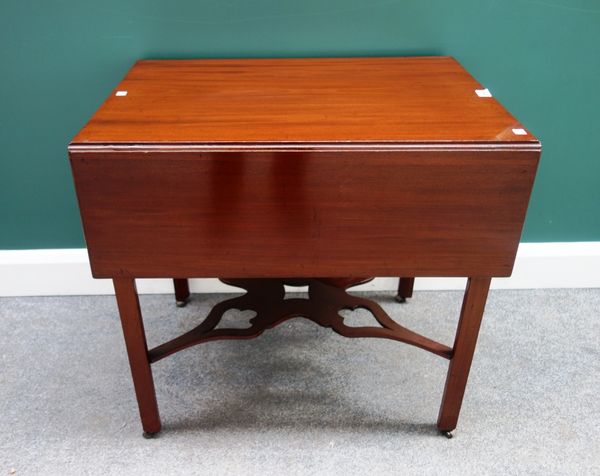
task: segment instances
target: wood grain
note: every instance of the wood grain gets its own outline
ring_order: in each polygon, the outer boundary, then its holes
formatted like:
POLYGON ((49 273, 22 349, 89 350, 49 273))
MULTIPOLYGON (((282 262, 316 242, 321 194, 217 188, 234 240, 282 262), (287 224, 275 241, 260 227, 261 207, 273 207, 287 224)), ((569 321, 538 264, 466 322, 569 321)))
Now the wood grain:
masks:
POLYGON ((470 278, 467 284, 451 358, 448 371, 447 378, 437 423, 438 428, 442 431, 453 431, 456 427, 475 349, 489 289, 491 278, 470 278))
POLYGON ((113 282, 126 346, 140 415, 144 432, 152 434, 160 431, 161 425, 148 353, 148 349, 135 281, 127 278, 115 278, 113 282))
POLYGON ((93 274, 97 277, 131 276, 140 277, 290 277, 383 276, 507 276, 511 273, 539 154, 535 151, 439 152, 423 152, 199 153, 70 153, 93 274))
POLYGON ((413 58, 341 58, 274 60, 196 60, 138 61, 68 148, 94 277, 113 278, 143 426, 151 434, 161 428, 149 363, 191 345, 219 338, 249 338, 287 318, 302 314, 345 335, 393 338, 451 359, 438 425, 441 430, 450 431, 456 426, 491 277, 510 276, 542 147, 532 134, 515 135, 511 129, 524 127, 493 98, 479 98, 474 91, 483 87, 450 57, 413 58), (141 277, 173 277, 178 300, 189 295, 186 277, 223 277, 256 290, 220 306, 255 307, 260 315, 247 330, 214 328, 221 309, 218 304, 204 324, 148 353, 134 280, 141 277), (453 350, 400 327, 372 302, 345 294, 344 287, 370 279, 356 276, 403 276, 398 296, 409 297, 415 276, 467 276, 469 280, 453 350), (370 308, 383 328, 348 328, 335 310, 340 306, 370 308), (295 285, 311 283, 311 301, 282 299, 283 285, 276 277, 295 285), (259 282, 278 283, 267 294, 259 282))
POLYGON ((507 143, 537 143, 536 137, 514 135, 511 128, 524 127, 493 98, 479 98, 474 91, 483 87, 452 57, 350 58, 219 60, 152 60, 138 61, 75 139, 72 144, 227 143, 369 143, 441 142, 446 143, 490 142, 507 143), (115 96, 117 90, 127 91, 127 96, 115 96))
POLYGON ((265 330, 270 329, 292 318, 301 317, 309 319, 324 327, 329 327, 342 336, 354 338, 382 338, 394 340, 418 347, 448 359, 452 356, 452 350, 448 347, 402 326, 391 319, 379 304, 369 299, 348 294, 345 289, 365 282, 365 278, 358 278, 341 280, 321 279, 308 279, 301 283, 308 286, 308 298, 286 298, 284 285, 297 285, 297 279, 270 279, 222 279, 224 283, 247 290, 246 294, 218 302, 199 325, 187 332, 149 351, 149 359, 153 363, 189 347, 210 341, 250 339, 260 336, 265 330), (251 310, 257 314, 247 322, 247 327, 221 328, 219 324, 224 314, 233 309, 242 311, 251 310), (339 311, 346 310, 355 310, 361 308, 370 312, 377 326, 348 326, 339 311))

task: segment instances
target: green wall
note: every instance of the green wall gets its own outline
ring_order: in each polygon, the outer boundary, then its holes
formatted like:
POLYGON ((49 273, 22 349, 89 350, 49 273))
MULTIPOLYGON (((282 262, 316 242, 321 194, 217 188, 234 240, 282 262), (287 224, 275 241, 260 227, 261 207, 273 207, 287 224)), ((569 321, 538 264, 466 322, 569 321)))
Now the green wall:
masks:
POLYGON ((84 245, 65 146, 137 58, 395 55, 452 55, 465 65, 503 104, 543 141, 542 160, 525 228, 523 241, 600 241, 600 0, 321 0, 77 0, 0 0, 0 249, 80 247, 84 245))

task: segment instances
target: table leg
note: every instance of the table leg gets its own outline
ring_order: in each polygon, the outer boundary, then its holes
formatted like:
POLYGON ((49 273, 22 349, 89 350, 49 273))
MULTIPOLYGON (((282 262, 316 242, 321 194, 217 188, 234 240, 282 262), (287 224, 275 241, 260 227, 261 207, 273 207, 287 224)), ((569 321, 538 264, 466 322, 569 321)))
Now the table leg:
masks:
POLYGON ((448 436, 452 436, 450 432, 456 428, 457 423, 472 360, 489 289, 491 278, 469 278, 464 297, 453 349, 452 357, 449 364, 448 373, 437 424, 439 430, 448 436))
POLYGON ((140 415, 145 436, 149 436, 160 431, 161 426, 156 397, 152 373, 148 356, 148 350, 138 296, 134 279, 130 278, 114 278, 113 282, 129 360, 140 415))
POLYGON ((173 279, 176 301, 176 305, 179 307, 183 307, 185 306, 190 295, 188 279, 182 278, 184 279, 173 279))
POLYGON ((414 282, 415 278, 411 277, 400 277, 399 280, 398 290, 396 300, 401 303, 405 303, 407 298, 411 298, 413 293, 414 282))

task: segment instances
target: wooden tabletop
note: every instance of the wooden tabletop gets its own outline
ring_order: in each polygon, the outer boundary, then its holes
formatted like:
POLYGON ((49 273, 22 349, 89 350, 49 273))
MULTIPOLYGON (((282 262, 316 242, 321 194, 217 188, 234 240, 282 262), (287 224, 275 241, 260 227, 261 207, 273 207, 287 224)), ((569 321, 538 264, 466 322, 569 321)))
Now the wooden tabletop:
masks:
POLYGON ((135 64, 88 123, 73 140, 71 146, 128 146, 151 145, 168 146, 224 144, 246 146, 253 144, 285 146, 359 144, 365 146, 431 144, 461 145, 498 143, 517 147, 538 146, 537 139, 492 97, 481 97, 475 92, 484 88, 452 57, 387 57, 382 58, 258 59, 230 60, 143 60, 135 64))

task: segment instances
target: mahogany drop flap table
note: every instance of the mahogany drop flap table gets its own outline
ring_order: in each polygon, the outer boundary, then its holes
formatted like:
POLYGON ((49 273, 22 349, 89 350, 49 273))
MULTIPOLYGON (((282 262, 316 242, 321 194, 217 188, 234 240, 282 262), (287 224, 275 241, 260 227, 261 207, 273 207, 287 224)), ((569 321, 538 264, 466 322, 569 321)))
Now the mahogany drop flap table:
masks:
POLYGON ((414 345, 450 361, 437 427, 449 436, 456 427, 491 279, 511 274, 541 149, 540 142, 498 103, 453 57, 379 58, 262 59, 248 60, 139 60, 68 147, 93 276, 113 279, 144 434, 156 434, 161 426, 150 364, 203 341, 252 338, 287 319, 303 316, 348 337, 382 337, 414 345), (447 346, 395 323, 373 300, 348 294, 346 290, 375 276, 400 276, 398 301, 411 297, 414 277, 468 277, 468 281, 454 343, 447 346), (217 304, 197 327, 151 350, 147 346, 135 278, 173 278, 178 306, 189 298, 188 277, 217 277, 248 292, 217 304), (223 329, 217 324, 228 309, 253 310, 256 314, 243 328, 223 329), (369 310, 379 325, 359 327, 347 326, 339 311, 358 308, 369 310), (308 298, 285 299, 285 285, 308 286, 308 298))

